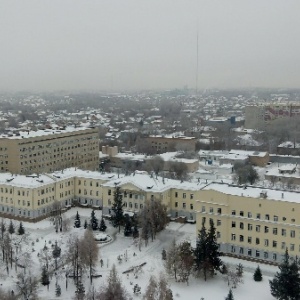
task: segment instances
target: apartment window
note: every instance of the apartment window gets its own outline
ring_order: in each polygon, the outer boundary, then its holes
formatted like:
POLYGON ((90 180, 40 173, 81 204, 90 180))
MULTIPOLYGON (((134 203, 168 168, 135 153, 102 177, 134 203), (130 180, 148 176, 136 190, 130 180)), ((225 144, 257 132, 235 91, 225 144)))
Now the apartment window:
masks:
POLYGON ((221 238, 221 234, 218 230, 216 236, 217 238, 221 238))
POLYGON ((193 204, 190 204, 190 209, 193 210, 193 204))
POLYGON ((178 207, 178 202, 175 202, 175 207, 178 207))
POLYGON ((217 220, 217 226, 221 226, 221 220, 217 220))
POLYGON ((233 215, 236 215, 236 211, 234 210, 233 209, 231 214, 233 215))
POLYGON ((231 240, 234 241, 236 240, 236 235, 235 234, 231 234, 231 240))
POLYGON ((260 213, 257 213, 256 216, 257 219, 260 219, 261 216, 260 213))
POLYGON ((256 238, 256 245, 259 245, 260 243, 260 239, 258 238, 256 238))
POLYGON ((234 221, 232 221, 232 226, 230 227, 235 228, 236 226, 236 222, 234 221))
POLYGON ((252 218, 252 213, 250 212, 248 212, 248 218, 252 218))
POLYGON ((286 244, 287 243, 283 242, 281 244, 281 249, 285 250, 284 249, 286 248, 286 244))
POLYGON ((234 253, 235 253, 235 246, 231 246, 231 252, 234 253))
POLYGON ((202 206, 201 212, 205 212, 205 206, 202 206))
POLYGON ((220 208, 218 208, 217 211, 218 214, 221 214, 222 213, 222 209, 220 208))
POLYGON ((240 247, 239 252, 239 254, 244 254, 244 250, 243 247, 240 247))
POLYGON ((256 250, 256 257, 260 257, 260 251, 258 250, 256 250))
POLYGON ((241 222, 240 225, 240 229, 244 229, 244 223, 241 222))
POLYGON ((252 242, 252 237, 248 237, 248 243, 251 244, 252 242))
POLYGON ((190 194, 190 199, 194 199, 194 194, 190 194))
POLYGON ((111 195, 111 189, 108 190, 108 195, 111 195))
POLYGON ((256 232, 260 232, 260 225, 256 225, 256 232))
POLYGON ((175 192, 175 196, 177 199, 178 195, 178 192, 175 192))
POLYGON ((277 247, 277 241, 273 241, 272 245, 274 249, 275 248, 277 247))
POLYGON ((249 255, 247 256, 252 256, 252 249, 248 249, 247 254, 249 255))
POLYGON ((252 224, 248 224, 248 230, 251 231, 253 230, 253 228, 252 224))
POLYGON ((183 193, 183 199, 187 198, 186 197, 186 193, 183 193))
POLYGON ((185 210, 186 207, 186 203, 183 203, 182 206, 185 210))
POLYGON ((135 205, 134 205, 136 209, 138 208, 138 204, 136 202, 135 205))
POLYGON ((278 229, 277 228, 273 228, 273 234, 276 235, 277 235, 278 231, 278 229))
POLYGON ((266 214, 265 217, 266 221, 267 220, 271 219, 269 218, 269 214, 266 214))
POLYGON ((109 198, 108 200, 108 204, 110 207, 111 203, 111 200, 109 198))
POLYGON ((242 235, 241 234, 239 238, 240 242, 244 242, 244 236, 242 235))
POLYGON ((276 223, 278 220, 278 216, 275 216, 275 214, 273 219, 276 223))
POLYGON ((242 211, 240 211, 240 216, 244 216, 244 212, 242 211))
POLYGON ((272 258, 275 262, 277 259, 277 254, 275 253, 273 253, 272 258))
POLYGON ((282 236, 286 236, 286 229, 282 229, 281 232, 282 236))
POLYGON ((268 233, 269 232, 269 228, 270 227, 266 226, 264 228, 264 233, 268 233))
POLYGON ((129 208, 132 208, 132 202, 129 202, 129 208))
POLYGON ((267 248, 269 245, 269 240, 267 239, 264 240, 264 244, 267 248))
POLYGON ((295 238, 295 231, 293 230, 291 230, 290 234, 291 238, 295 238))
POLYGON ((267 259, 268 259, 268 252, 264 252, 264 258, 267 259))
POLYGON ((213 213, 214 211, 213 207, 210 207, 209 210, 210 213, 213 213))

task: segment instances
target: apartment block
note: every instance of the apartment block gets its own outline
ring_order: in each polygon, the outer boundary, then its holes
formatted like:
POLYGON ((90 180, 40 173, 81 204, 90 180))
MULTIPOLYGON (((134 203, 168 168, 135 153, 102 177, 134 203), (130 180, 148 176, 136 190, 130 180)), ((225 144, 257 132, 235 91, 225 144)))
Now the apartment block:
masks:
POLYGON ((98 129, 94 128, 74 127, 66 127, 59 130, 53 130, 53 129, 33 131, 19 132, 15 134, 5 135, 0 135, 0 172, 10 172, 13 174, 26 174, 51 172, 75 166, 80 168, 94 170, 98 168, 99 164, 99 154, 98 129))
POLYGON ((218 242, 220 246, 220 251, 243 259, 247 258, 256 259, 279 263, 286 249, 288 249, 291 256, 299 256, 300 250, 300 212, 299 193, 267 189, 263 189, 256 187, 241 187, 227 184, 213 183, 205 187, 200 191, 199 198, 196 202, 197 226, 197 230, 200 230, 202 222, 205 217, 207 227, 209 219, 213 219, 216 229, 218 242))

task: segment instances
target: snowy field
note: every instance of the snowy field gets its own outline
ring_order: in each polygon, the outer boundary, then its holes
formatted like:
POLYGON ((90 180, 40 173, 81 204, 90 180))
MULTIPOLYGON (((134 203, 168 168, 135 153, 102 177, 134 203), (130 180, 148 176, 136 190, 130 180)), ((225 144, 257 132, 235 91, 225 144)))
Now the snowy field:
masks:
MULTIPOLYGON (((123 232, 119 233, 106 221, 108 228, 106 232, 112 237, 112 241, 104 245, 99 245, 100 251, 99 261, 94 274, 101 274, 102 277, 93 279, 93 286, 87 277, 83 280, 86 292, 93 287, 97 290, 105 284, 107 276, 113 264, 115 264, 120 278, 132 299, 141 299, 151 275, 159 276, 160 272, 165 272, 161 253, 163 249, 167 250, 174 237, 177 243, 187 240, 194 245, 196 236, 195 225, 188 224, 170 223, 164 231, 159 234, 154 242, 150 242, 146 248, 143 244, 140 250, 134 243, 132 238, 124 237, 123 232), (141 272, 135 276, 132 272, 127 275, 121 273, 142 263, 146 263, 141 272), (137 283, 141 288, 142 295, 133 295, 133 287, 137 283), (103 259, 103 266, 100 265, 100 259, 103 259), (119 255, 123 260, 118 260, 119 255)), ((38 254, 45 245, 50 246, 57 241, 64 254, 70 234, 83 236, 84 231, 83 227, 78 229, 73 228, 75 213, 79 211, 82 226, 85 219, 90 220, 91 209, 74 208, 66 212, 65 216, 70 219, 70 232, 56 233, 53 224, 47 219, 35 224, 24 222, 25 232, 29 234, 28 241, 28 251, 31 252, 32 266, 31 271, 34 276, 41 278, 41 265, 38 254)), ((270 295, 269 280, 279 268, 266 265, 260 265, 263 276, 263 282, 255 282, 252 277, 257 264, 226 257, 221 258, 235 269, 237 263, 242 263, 245 271, 243 281, 233 292, 235 300, 244 300, 257 299, 270 300, 275 299, 270 295)), ((222 275, 218 275, 206 282, 202 279, 195 279, 191 276, 189 284, 176 282, 169 277, 169 283, 172 290, 174 299, 200 300, 203 296, 204 300, 212 300, 223 299, 227 296, 229 288, 222 275)), ((61 287, 61 297, 55 297, 55 289, 56 277, 52 276, 49 289, 39 284, 38 293, 41 299, 55 299, 68 300, 73 298, 75 294, 75 286, 72 278, 67 279, 63 270, 56 278, 61 287)), ((14 266, 7 277, 6 269, 1 267, 1 285, 3 289, 15 289, 16 276, 17 272, 23 272, 20 268, 16 271, 14 266)), ((101 211, 96 211, 96 217, 101 220, 101 211)), ((15 222, 16 228, 20 222, 15 222)), ((6 220, 7 225, 10 220, 6 220)))

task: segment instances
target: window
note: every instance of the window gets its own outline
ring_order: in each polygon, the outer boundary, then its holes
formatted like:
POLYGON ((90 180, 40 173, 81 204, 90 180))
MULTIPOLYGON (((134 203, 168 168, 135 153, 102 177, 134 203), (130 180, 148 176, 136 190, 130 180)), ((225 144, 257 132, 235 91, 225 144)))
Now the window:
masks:
POLYGON ((240 246, 239 253, 239 254, 243 254, 244 253, 244 249, 241 247, 240 246))
POLYGON ((194 195, 192 194, 190 194, 190 199, 194 199, 194 195))
POLYGON ((258 250, 256 250, 256 257, 260 257, 260 251, 258 250))
POLYGON ((260 225, 256 225, 256 232, 260 232, 260 225))
POLYGON ((183 199, 187 198, 186 197, 186 193, 183 193, 183 199))
POLYGON ((221 226, 221 220, 217 220, 217 226, 221 226))
POLYGON ((264 232, 267 233, 269 232, 269 227, 267 226, 264 227, 264 232))
POLYGON ((286 236, 286 229, 282 229, 281 232, 282 236, 286 236))
POLYGON ((295 231, 293 230, 291 230, 290 233, 291 238, 295 238, 295 231))
POLYGON ((236 215, 235 209, 234 211, 233 209, 231 214, 233 215, 236 215))
POLYGON ((252 256, 252 249, 248 249, 247 254, 249 255, 247 256, 252 256))
POLYGON ((276 223, 278 220, 278 216, 275 216, 275 214, 273 219, 276 223))
POLYGON ((267 259, 268 259, 268 252, 264 252, 264 258, 267 259))
POLYGON ((205 212, 205 206, 202 206, 201 212, 205 212))
POLYGON ((213 207, 210 207, 209 210, 210 213, 213 213, 214 211, 213 207))
POLYGON ((273 228, 273 234, 276 235, 277 235, 278 231, 277 228, 273 228))
POLYGON ((175 207, 178 207, 178 202, 175 202, 175 207))
POLYGON ((222 213, 222 209, 220 208, 218 208, 217 211, 218 214, 221 214, 222 213))
POLYGON ((248 230, 251 231, 252 231, 253 227, 252 224, 248 224, 248 230))
POLYGON ((185 210, 186 207, 186 203, 183 203, 182 206, 185 210))
POLYGON ((286 244, 287 243, 283 242, 281 244, 281 249, 285 250, 284 249, 286 248, 286 244))
POLYGON ((231 252, 234 253, 235 253, 235 247, 233 246, 231 246, 231 252))
POLYGON ((244 242, 244 236, 242 235, 240 235, 240 239, 239 237, 240 242, 244 242))
POLYGON ((267 239, 264 240, 264 244, 267 248, 269 245, 269 240, 267 239))
POLYGON ((261 216, 260 213, 257 213, 256 216, 257 219, 260 219, 261 216))
POLYGON ((111 189, 108 190, 108 195, 111 195, 111 189))
POLYGON ((240 225, 240 229, 244 229, 244 223, 241 222, 240 225))
POLYGON ((275 248, 277 247, 277 241, 273 241, 272 245, 274 249, 275 248))
POLYGON ((221 238, 221 234, 218 230, 216 236, 217 238, 221 238))
POLYGON ((175 192, 175 198, 179 197, 178 196, 178 192, 175 192))
POLYGON ((266 214, 265 217, 266 221, 267 220, 271 219, 269 218, 269 214, 266 214))
POLYGON ((234 221, 232 221, 232 226, 230 227, 235 228, 236 226, 236 222, 234 221))
POLYGON ((244 216, 244 212, 242 211, 240 211, 240 216, 244 216))
POLYGON ((193 204, 190 204, 190 209, 193 210, 193 204))
POLYGON ((275 253, 273 253, 272 257, 275 262, 277 259, 277 254, 275 253))
POLYGON ((231 234, 231 240, 234 241, 236 240, 236 235, 235 234, 231 234))
POLYGON ((248 237, 248 243, 251 244, 252 242, 252 237, 248 237))
POLYGON ((258 238, 256 238, 256 245, 259 245, 260 243, 260 239, 258 238))
POLYGON ((252 213, 250 212, 248 212, 248 218, 252 218, 252 213))

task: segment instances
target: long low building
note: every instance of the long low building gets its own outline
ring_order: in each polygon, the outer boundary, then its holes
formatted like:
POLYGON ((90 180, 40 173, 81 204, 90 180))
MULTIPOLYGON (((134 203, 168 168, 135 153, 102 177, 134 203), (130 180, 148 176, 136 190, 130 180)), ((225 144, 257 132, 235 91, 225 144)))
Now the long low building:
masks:
POLYGON ((197 229, 200 230, 202 222, 202 218, 213 219, 217 232, 217 237, 220 247, 220 251, 242 258, 260 259, 277 263, 281 261, 282 257, 287 247, 291 256, 299 256, 300 250, 300 193, 268 189, 264 189, 257 187, 242 187, 233 185, 217 183, 211 183, 202 189, 199 194, 199 198, 196 202, 197 225, 197 229))

